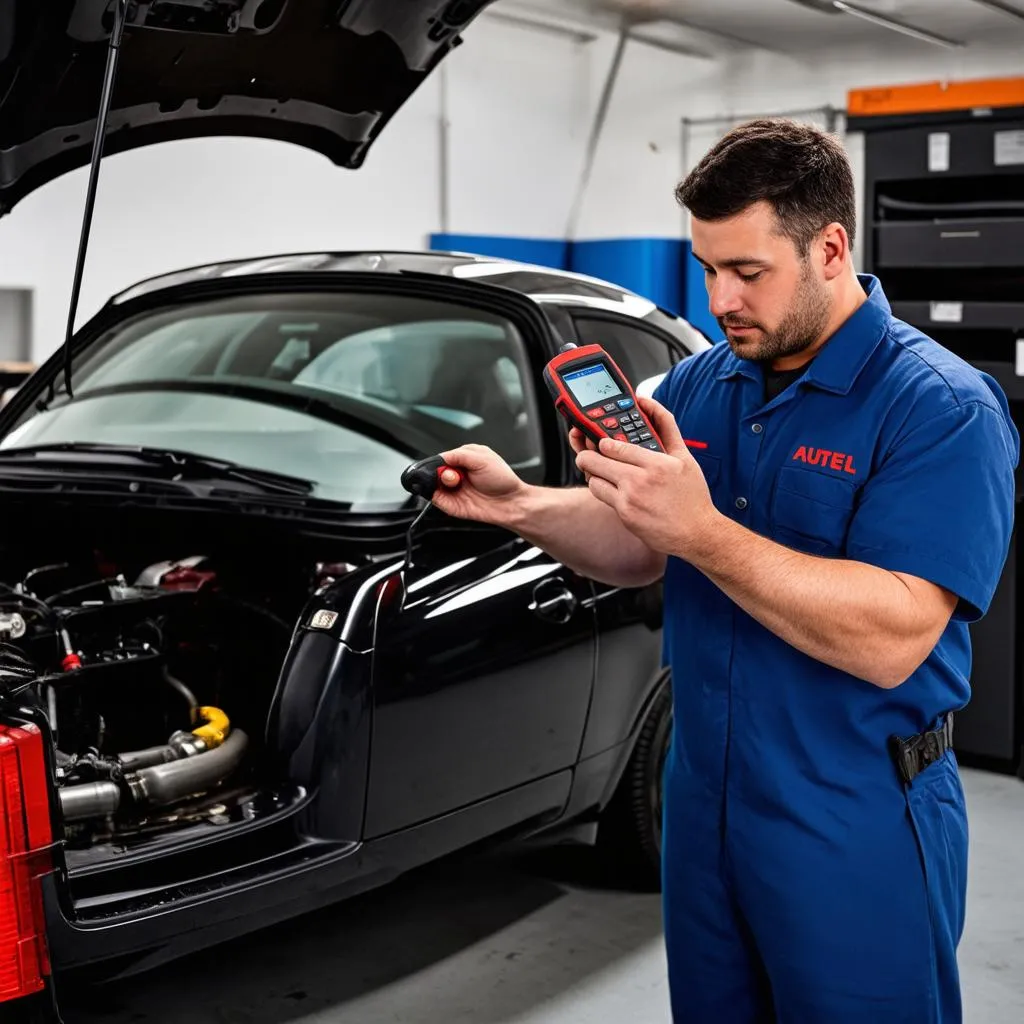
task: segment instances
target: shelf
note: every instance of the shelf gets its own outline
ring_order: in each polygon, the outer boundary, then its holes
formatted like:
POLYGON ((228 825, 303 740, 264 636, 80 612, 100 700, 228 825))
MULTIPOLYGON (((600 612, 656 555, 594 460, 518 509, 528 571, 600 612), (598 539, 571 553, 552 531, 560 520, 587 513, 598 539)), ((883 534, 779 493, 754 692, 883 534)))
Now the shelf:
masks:
POLYGON ((1020 331, 1024 338, 1024 302, 995 302, 895 300, 890 303, 895 316, 923 330, 940 327, 946 329, 1000 329, 1010 331, 1020 331))

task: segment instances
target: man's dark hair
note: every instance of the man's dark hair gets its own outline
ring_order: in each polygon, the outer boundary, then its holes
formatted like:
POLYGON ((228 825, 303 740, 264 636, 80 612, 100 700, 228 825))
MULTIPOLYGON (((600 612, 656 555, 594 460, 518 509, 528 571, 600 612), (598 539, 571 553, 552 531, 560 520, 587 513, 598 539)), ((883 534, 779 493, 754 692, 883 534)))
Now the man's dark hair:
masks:
POLYGON ((827 225, 837 221, 846 229, 852 250, 856 227, 856 197, 852 170, 844 148, 836 136, 812 126, 784 118, 757 119, 731 130, 708 152, 675 191, 677 201, 700 220, 714 221, 734 216, 757 202, 766 201, 773 207, 781 233, 792 239, 800 255, 806 255, 812 239, 827 225))

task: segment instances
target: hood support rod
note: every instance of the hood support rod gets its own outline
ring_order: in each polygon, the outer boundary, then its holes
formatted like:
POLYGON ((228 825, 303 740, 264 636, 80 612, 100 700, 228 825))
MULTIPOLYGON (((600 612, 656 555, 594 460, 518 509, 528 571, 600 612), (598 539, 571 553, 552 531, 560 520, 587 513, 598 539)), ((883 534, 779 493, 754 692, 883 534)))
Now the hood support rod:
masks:
MULTIPOLYGON (((80 294, 85 261, 94 209, 98 179, 107 125, 126 17, 128 0, 114 0, 114 21, 109 43, 102 91, 94 138, 85 208, 79 245, 64 347, 64 382, 67 395, 72 397, 71 378, 71 342, 80 294)), ((54 384, 51 380, 51 400, 54 384)))

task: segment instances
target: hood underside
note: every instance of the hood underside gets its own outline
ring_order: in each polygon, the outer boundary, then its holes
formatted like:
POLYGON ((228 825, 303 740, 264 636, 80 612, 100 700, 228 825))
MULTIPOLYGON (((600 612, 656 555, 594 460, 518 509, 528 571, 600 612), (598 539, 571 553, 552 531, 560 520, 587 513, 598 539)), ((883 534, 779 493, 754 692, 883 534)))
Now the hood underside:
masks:
POLYGON ((56 176, 90 162, 116 3, 125 3, 125 25, 104 150, 107 155, 159 142, 204 136, 246 136, 286 141, 308 148, 347 168, 360 167, 373 140, 441 59, 461 40, 459 34, 492 0, 74 0, 0 0, 0 214, 56 176))

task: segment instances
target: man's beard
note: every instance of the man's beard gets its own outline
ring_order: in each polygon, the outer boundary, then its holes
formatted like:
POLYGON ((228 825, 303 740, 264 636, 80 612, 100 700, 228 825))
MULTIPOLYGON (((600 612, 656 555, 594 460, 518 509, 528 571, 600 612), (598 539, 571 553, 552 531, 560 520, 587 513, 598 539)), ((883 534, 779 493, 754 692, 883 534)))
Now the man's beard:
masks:
POLYGON ((826 288, 815 280, 808 267, 803 274, 789 311, 774 331, 768 331, 758 322, 731 315, 717 318, 720 327, 726 335, 732 350, 738 357, 767 364, 784 357, 798 354, 815 344, 825 331, 831 314, 830 296, 826 288), (728 335, 728 327, 756 327, 761 334, 745 335, 734 339, 728 335))

